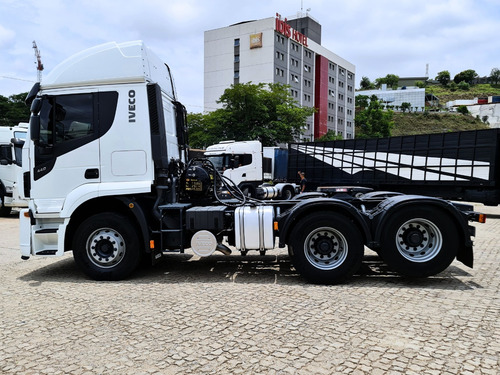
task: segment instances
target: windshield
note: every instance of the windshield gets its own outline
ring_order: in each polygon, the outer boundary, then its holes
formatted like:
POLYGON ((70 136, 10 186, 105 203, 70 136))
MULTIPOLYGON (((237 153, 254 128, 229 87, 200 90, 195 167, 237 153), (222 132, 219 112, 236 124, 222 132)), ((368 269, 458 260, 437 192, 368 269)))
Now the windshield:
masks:
POLYGON ((222 171, 226 169, 227 167, 228 161, 224 159, 227 159, 227 156, 222 155, 220 156, 209 156, 208 158, 214 165, 217 171, 222 171))

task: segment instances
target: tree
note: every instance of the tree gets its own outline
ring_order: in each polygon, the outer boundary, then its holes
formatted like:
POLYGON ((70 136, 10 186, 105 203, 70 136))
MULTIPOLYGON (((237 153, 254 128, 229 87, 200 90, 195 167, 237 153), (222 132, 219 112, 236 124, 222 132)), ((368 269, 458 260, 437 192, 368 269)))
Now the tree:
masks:
POLYGON ((471 85, 473 84, 473 80, 478 77, 478 74, 474 71, 476 70, 468 69, 457 74, 454 78, 454 82, 458 84, 459 83, 463 81, 470 84, 471 85))
POLYGON ((356 96, 355 97, 355 106, 360 108, 363 109, 367 108, 369 104, 369 97, 366 95, 358 95, 356 96))
POLYGON ((500 81, 500 69, 496 68, 493 68, 491 71, 489 79, 491 84, 495 84, 495 85, 499 83, 500 81))
POLYGON ((373 83, 368 79, 370 78, 363 76, 360 82, 360 88, 363 90, 367 90, 372 89, 375 87, 373 83))
POLYGON ((464 81, 461 81, 457 86, 460 90, 467 91, 470 89, 470 84, 464 81))
POLYGON ((469 110, 468 110, 467 106, 463 105, 459 105, 457 109, 457 112, 462 114, 465 115, 469 114, 469 110))
POLYGON ((399 76, 392 74, 387 74, 386 77, 376 79, 375 82, 376 87, 379 88, 383 85, 381 84, 387 84, 387 87, 392 88, 396 88, 398 84, 399 80, 399 76))
POLYGON ((447 86, 450 81, 451 77, 449 71, 445 70, 445 71, 438 72, 438 73, 435 79, 443 86, 447 86))
POLYGON ((425 88, 426 84, 424 81, 415 81, 415 86, 419 88, 425 88))
POLYGON ((401 108, 403 112, 406 112, 406 110, 410 110, 411 105, 412 104, 408 102, 404 102, 401 104, 401 108))
POLYGON ((233 85, 224 91, 218 102, 223 107, 205 115, 191 114, 188 120, 193 120, 194 124, 188 124, 190 146, 196 148, 203 148, 211 144, 230 139, 238 141, 247 140, 260 140, 264 146, 274 146, 280 143, 289 143, 296 139, 303 133, 306 122, 306 118, 314 113, 314 108, 300 107, 290 93, 288 86, 280 84, 266 84, 262 83, 256 84, 249 83, 233 85))
POLYGON ((335 133, 336 132, 332 130, 328 130, 324 135, 316 139, 315 142, 329 141, 336 140, 341 140, 344 138, 340 135, 335 133))
POLYGON ((372 95, 368 107, 358 112, 355 118, 356 132, 356 138, 374 138, 387 137, 391 135, 391 130, 394 125, 393 116, 393 111, 389 110, 383 111, 376 95, 372 95))
POLYGON ((21 122, 28 122, 30 115, 30 108, 26 105, 24 101, 28 93, 20 93, 22 94, 12 95, 7 98, 0 95, 0 126, 14 126, 21 122))

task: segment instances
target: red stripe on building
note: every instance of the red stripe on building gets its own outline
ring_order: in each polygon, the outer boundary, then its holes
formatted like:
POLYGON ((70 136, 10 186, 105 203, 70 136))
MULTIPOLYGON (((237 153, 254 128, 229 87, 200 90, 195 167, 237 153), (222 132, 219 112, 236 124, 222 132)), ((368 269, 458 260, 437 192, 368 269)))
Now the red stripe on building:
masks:
POLYGON ((314 138, 316 139, 327 133, 328 105, 328 59, 320 55, 316 54, 315 75, 315 107, 317 111, 314 117, 314 138))

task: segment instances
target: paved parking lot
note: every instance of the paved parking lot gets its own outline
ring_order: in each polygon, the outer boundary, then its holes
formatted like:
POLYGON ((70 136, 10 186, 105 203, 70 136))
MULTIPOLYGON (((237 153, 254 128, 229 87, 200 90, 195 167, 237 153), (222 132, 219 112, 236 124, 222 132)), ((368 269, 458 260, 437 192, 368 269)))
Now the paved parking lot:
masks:
POLYGON ((141 270, 133 279, 120 282, 96 282, 89 280, 75 268, 71 253, 62 258, 21 260, 18 249, 18 221, 16 217, 0 219, 0 373, 5 374, 438 374, 500 374, 500 209, 478 205, 475 209, 492 214, 486 224, 476 224, 475 267, 472 271, 456 261, 442 274, 423 280, 407 280, 394 275, 372 255, 367 256, 362 271, 346 284, 335 286, 309 285, 295 273, 285 251, 263 256, 215 256, 197 261, 188 254, 170 256, 156 268, 141 270))

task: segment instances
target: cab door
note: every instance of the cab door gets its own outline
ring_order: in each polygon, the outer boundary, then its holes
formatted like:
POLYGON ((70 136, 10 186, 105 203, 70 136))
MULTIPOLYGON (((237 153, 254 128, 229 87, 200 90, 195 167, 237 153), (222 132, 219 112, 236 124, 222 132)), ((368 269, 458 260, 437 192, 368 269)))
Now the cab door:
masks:
POLYGON ((36 210, 40 213, 60 212, 63 207, 66 198, 77 189, 84 189, 86 185, 100 182, 100 173, 99 138, 111 125, 112 119, 103 119, 99 114, 101 105, 105 109, 106 97, 111 97, 114 101, 113 119, 116 108, 117 93, 96 93, 87 93, 51 96, 43 96, 39 114, 38 134, 32 137, 34 144, 30 157, 33 162, 31 181, 31 195, 34 199, 36 210))

